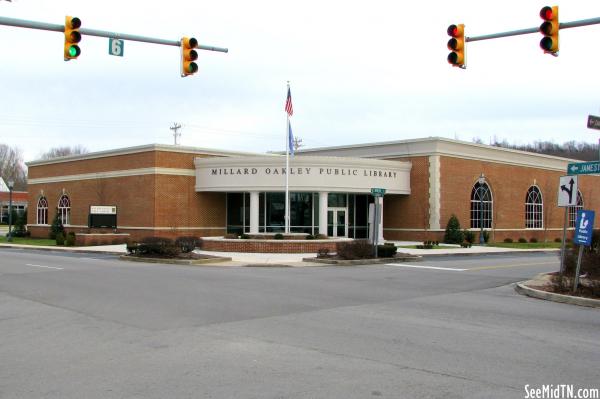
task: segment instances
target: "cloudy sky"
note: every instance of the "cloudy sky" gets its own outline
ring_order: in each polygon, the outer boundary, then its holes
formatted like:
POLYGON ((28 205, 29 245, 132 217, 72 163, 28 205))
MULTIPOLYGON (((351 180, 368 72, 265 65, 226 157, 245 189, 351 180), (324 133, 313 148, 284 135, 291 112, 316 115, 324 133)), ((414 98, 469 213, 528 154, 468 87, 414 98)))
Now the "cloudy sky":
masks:
MULTIPOLYGON (((81 43, 82 53, 78 60, 63 62, 63 36, 57 32, 0 26, 0 142, 21 148, 26 161, 35 159, 48 148, 64 145, 80 145, 92 151, 155 143, 173 144, 171 127, 175 121, 182 125, 181 145, 259 152, 283 150, 285 145, 285 111, 286 81, 290 80, 294 107, 293 130, 307 148, 434 136, 471 140, 475 137, 525 143, 540 140, 597 142, 600 132, 586 129, 587 114, 600 115, 600 78, 598 74, 600 25, 561 30, 559 58, 546 55, 539 49, 540 34, 467 43, 467 70, 452 68, 446 61, 447 26, 452 23, 465 23, 467 37, 539 26, 539 9, 548 4, 530 0, 505 0, 498 9, 483 1, 399 1, 309 0, 289 2, 271 0, 165 1, 12 0, 0 2, 0 16, 64 25, 65 14, 81 18, 82 27, 176 40, 184 36, 195 36, 201 44, 229 48, 228 54, 200 50, 199 73, 187 78, 179 77, 179 49, 175 47, 125 41, 124 58, 108 55, 108 38, 84 36, 81 43)), ((600 17, 599 0, 570 0, 560 5, 560 22, 600 17)))

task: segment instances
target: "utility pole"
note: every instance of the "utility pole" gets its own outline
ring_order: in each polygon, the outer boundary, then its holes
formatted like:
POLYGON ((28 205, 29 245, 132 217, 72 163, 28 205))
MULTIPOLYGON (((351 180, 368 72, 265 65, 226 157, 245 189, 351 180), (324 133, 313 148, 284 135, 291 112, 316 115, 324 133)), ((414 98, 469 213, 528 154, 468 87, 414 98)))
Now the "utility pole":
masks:
POLYGON ((174 141, 174 145, 179 145, 178 142, 178 137, 181 137, 181 133, 178 132, 182 125, 175 123, 174 124, 171 128, 170 126, 170 130, 173 130, 174 141))

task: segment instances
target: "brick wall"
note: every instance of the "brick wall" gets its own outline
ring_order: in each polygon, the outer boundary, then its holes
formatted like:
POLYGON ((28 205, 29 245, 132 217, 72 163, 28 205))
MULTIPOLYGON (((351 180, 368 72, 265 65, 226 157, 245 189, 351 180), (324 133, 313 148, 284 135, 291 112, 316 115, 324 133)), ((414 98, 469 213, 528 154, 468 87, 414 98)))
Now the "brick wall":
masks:
POLYGON ((288 240, 245 240, 241 239, 221 240, 217 240, 203 239, 200 248, 207 251, 228 252, 287 253, 317 253, 321 248, 326 248, 331 252, 336 252, 339 241, 313 240, 300 241, 288 240))

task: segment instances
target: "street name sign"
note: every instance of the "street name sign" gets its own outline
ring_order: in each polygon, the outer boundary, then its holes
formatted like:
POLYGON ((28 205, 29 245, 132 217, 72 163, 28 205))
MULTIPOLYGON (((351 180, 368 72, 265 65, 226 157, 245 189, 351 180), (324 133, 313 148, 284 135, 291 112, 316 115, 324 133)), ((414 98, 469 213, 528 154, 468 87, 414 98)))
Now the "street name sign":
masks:
POLYGON ((371 188, 371 192, 374 197, 383 197, 386 191, 386 189, 382 188, 371 188))
POLYGON ((572 163, 568 164, 567 173, 574 175, 581 174, 600 174, 600 161, 594 161, 590 162, 572 163))
POLYGON ((576 244, 586 246, 591 246, 592 237, 594 220, 595 216, 595 212, 590 210, 578 210, 577 215, 576 224, 576 228, 573 240, 573 243, 576 244))
POLYGON ((578 177, 577 176, 561 176, 559 181, 558 194, 558 207, 564 207, 577 206, 578 177))
POLYGON ((600 130, 600 118, 599 116, 589 115, 588 118, 587 127, 591 129, 595 129, 600 130))

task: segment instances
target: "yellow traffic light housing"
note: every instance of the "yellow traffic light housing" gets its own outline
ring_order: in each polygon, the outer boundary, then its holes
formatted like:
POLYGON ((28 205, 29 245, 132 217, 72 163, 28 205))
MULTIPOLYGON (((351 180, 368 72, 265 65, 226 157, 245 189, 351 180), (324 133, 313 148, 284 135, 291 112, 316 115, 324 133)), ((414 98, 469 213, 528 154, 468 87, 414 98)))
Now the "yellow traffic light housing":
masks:
POLYGON ((559 49, 559 14, 558 6, 545 6, 540 11, 540 16, 544 21, 540 26, 539 30, 544 36, 540 42, 540 46, 545 53, 549 53, 557 56, 559 49))
POLYGON ((465 45, 464 24, 453 25, 454 24, 449 26, 447 30, 447 34, 451 37, 447 44, 448 49, 451 50, 447 58, 448 61, 452 66, 457 67, 464 69, 466 68, 465 45))
POLYGON ((181 40, 181 77, 183 77, 194 74, 198 71, 198 65, 193 61, 196 61, 198 57, 198 53, 194 49, 198 47, 198 42, 195 38, 191 38, 183 37, 181 40))
POLYGON ((66 16, 65 18, 64 37, 65 35, 64 46, 64 60, 68 61, 72 59, 77 59, 81 52, 80 48, 78 44, 81 40, 81 35, 79 31, 81 24, 81 20, 76 17, 66 16))

